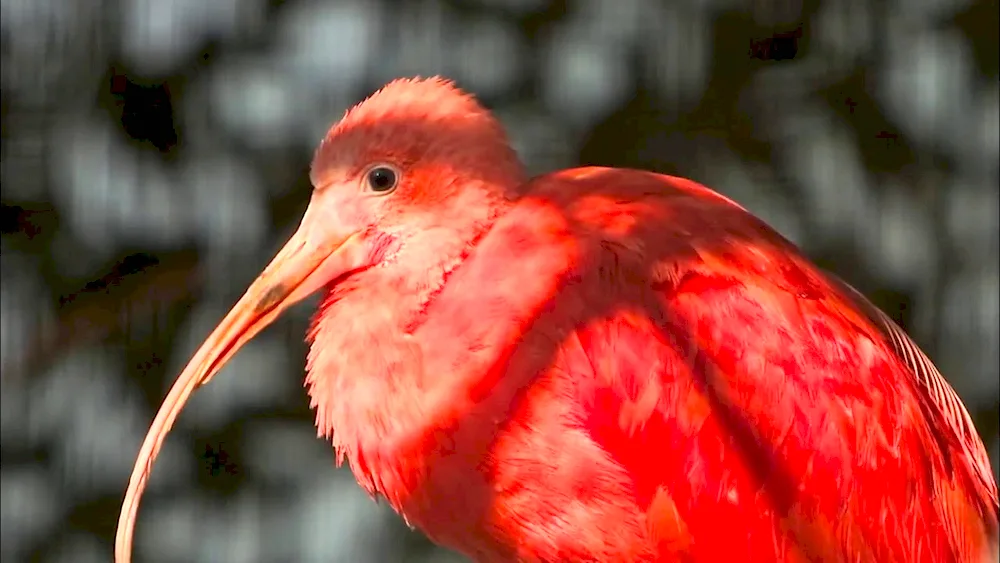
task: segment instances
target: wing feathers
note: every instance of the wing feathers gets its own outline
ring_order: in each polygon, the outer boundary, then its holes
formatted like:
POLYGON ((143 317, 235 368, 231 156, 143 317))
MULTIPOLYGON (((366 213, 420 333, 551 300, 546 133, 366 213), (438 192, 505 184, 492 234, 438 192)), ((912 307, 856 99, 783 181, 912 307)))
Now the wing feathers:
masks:
POLYGON ((829 275, 830 279, 847 295, 881 332, 892 349, 913 375, 918 389, 922 391, 931 408, 955 435, 968 459, 975 474, 988 495, 994 511, 998 510, 998 489, 994 480, 988 455, 979 438, 972 419, 960 398, 933 363, 911 338, 887 315, 851 286, 835 276, 829 275))

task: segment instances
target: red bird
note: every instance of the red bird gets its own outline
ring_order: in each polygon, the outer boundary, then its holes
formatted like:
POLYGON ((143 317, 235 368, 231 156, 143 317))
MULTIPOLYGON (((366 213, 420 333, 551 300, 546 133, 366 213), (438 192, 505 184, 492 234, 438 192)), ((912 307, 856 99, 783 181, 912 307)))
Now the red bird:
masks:
POLYGON ((128 562, 139 499, 163 439, 192 391, 209 380, 239 348, 292 304, 323 288, 325 297, 311 329, 307 384, 319 434, 331 440, 341 462, 346 458, 360 484, 437 542, 483 562, 693 561, 973 562, 996 555, 999 496, 985 449, 960 398, 907 335, 860 294, 813 266, 793 245, 737 204, 690 180, 633 170, 582 167, 528 179, 497 121, 476 101, 443 79, 396 80, 349 111, 320 144, 310 172, 315 191, 298 230, 194 356, 167 396, 140 450, 119 520, 116 559, 128 562))

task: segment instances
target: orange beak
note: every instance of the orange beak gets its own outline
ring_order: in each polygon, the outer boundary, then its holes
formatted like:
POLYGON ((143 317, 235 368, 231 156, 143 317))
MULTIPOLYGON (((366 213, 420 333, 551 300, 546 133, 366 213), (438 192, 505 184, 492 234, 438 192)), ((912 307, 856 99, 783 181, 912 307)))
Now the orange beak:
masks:
POLYGON ((198 350, 170 389, 148 431, 136 460, 120 514, 116 538, 115 559, 117 563, 129 563, 131 554, 134 528, 139 502, 156 457, 166 436, 192 392, 213 377, 242 346, 270 324, 288 307, 312 294, 340 275, 353 271, 364 266, 363 246, 357 233, 336 237, 325 233, 311 236, 305 220, 298 230, 278 253, 198 350))

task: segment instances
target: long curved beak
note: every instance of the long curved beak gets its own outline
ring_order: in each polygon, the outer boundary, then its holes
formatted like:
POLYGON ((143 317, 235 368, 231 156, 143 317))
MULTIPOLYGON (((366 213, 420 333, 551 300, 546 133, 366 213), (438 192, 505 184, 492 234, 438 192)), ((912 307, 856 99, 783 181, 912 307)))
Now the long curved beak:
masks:
POLYGON ((165 438, 192 392, 213 377, 238 350, 290 306, 315 292, 337 277, 362 266, 363 255, 359 235, 311 237, 305 221, 278 253, 198 350, 170 389, 154 419, 137 456, 119 518, 116 538, 115 559, 117 563, 129 563, 131 555, 135 522, 139 503, 153 464, 165 438))

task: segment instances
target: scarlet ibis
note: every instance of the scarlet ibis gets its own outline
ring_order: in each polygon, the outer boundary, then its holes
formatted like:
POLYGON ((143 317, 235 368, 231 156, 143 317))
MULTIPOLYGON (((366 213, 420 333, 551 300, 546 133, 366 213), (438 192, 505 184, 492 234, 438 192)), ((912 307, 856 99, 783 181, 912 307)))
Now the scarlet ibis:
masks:
POLYGON ((213 376, 239 348, 295 302, 323 289, 324 297, 311 329, 306 381, 319 435, 332 441, 339 463, 347 459, 359 484, 435 541, 483 562, 654 561, 720 561, 969 562, 996 555, 999 496, 986 451, 962 402, 933 364, 894 322, 853 289, 812 265, 796 247, 738 204, 690 180, 635 170, 587 167, 528 178, 496 119, 473 98, 444 79, 396 80, 350 110, 329 132, 315 154, 311 170, 314 193, 298 229, 193 357, 169 392, 139 452, 121 511, 116 546, 117 561, 129 561, 138 503, 158 450, 189 395, 213 376))

